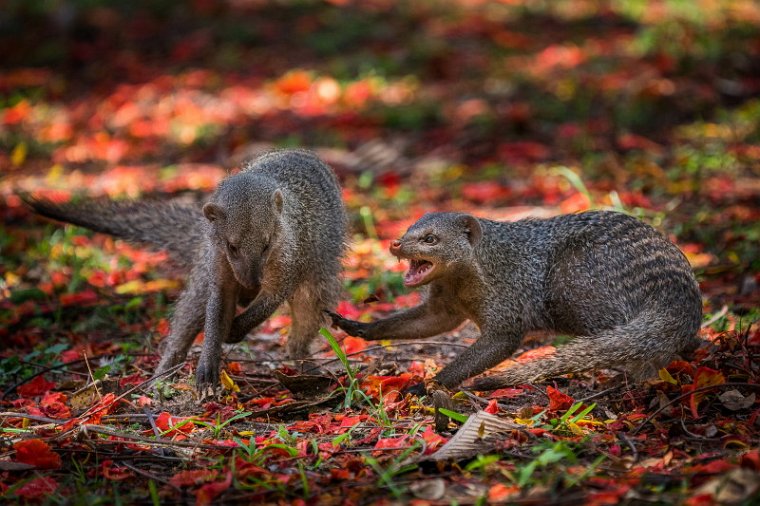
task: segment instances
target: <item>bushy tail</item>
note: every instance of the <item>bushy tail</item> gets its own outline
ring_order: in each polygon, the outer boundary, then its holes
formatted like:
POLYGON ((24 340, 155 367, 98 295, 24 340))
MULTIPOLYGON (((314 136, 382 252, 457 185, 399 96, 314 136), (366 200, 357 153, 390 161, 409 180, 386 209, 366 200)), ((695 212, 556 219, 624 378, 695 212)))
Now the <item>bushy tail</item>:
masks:
POLYGON ((85 200, 74 203, 56 203, 43 198, 36 198, 23 193, 20 198, 32 209, 40 215, 60 221, 73 224, 128 240, 132 242, 146 243, 159 249, 167 250, 171 256, 185 266, 190 266, 204 239, 203 228, 204 219, 201 210, 168 202, 152 201, 114 201, 106 199, 97 199, 85 200))
POLYGON ((644 311, 627 323, 591 336, 576 337, 566 344, 558 347, 556 352, 552 355, 513 366, 496 375, 476 379, 473 388, 477 390, 492 390, 509 386, 534 382, 566 374, 598 369, 611 368, 624 370, 636 380, 640 380, 655 376, 658 370, 665 366, 679 354, 692 352, 698 341, 695 337, 699 328, 700 315, 697 310, 694 315, 683 315, 679 318, 664 311, 644 311))

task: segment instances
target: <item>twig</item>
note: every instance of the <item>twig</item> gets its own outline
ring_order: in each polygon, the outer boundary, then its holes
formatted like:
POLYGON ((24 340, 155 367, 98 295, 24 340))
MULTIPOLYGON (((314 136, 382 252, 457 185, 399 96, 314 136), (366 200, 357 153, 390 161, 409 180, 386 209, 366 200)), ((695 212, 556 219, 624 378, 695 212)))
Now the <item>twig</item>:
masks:
POLYGON ((596 398, 601 397, 611 392, 621 389, 625 385, 621 384, 595 393, 583 398, 577 400, 577 402, 584 402, 584 403, 588 401, 596 398))
POLYGON ((84 424, 78 428, 83 432, 91 432, 138 441, 147 444, 169 446, 191 448, 196 449, 219 450, 230 450, 234 447, 223 445, 212 445, 201 443, 196 443, 180 441, 175 441, 167 439, 161 438, 152 439, 147 437, 137 435, 108 429, 101 426, 90 424, 84 424))
POLYGON ((659 408, 653 413, 631 432, 631 435, 635 435, 646 425, 650 422, 661 412, 675 403, 696 393, 708 391, 725 387, 744 387, 758 389, 760 390, 760 384, 741 382, 729 382, 715 385, 710 385, 687 392, 678 396, 659 408))
POLYGON ((64 424, 69 420, 59 420, 37 415, 28 414, 24 413, 8 412, 0 412, 0 418, 24 418, 44 423, 51 424, 60 425, 64 424))
POLYGON ((93 383, 96 393, 98 397, 99 401, 102 401, 102 396, 100 391, 97 385, 97 380, 94 378, 86 353, 83 353, 83 358, 85 362, 89 376, 93 383))
POLYGON ((618 433, 619 437, 628 445, 632 452, 633 463, 636 463, 638 461, 639 455, 636 447, 634 443, 626 434, 621 432, 622 433, 618 433))
POLYGON ((719 311, 708 320, 701 324, 701 328, 706 328, 720 319, 725 316, 728 310, 728 306, 724 305, 719 311))

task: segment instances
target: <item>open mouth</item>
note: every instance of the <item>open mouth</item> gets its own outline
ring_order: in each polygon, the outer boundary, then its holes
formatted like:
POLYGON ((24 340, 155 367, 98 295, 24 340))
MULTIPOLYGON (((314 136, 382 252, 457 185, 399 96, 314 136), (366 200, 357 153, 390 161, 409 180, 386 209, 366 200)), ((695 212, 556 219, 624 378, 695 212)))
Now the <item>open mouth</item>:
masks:
POLYGON ((433 271, 434 266, 430 261, 418 259, 417 260, 413 259, 410 262, 410 266, 404 278, 404 284, 407 286, 416 286, 422 284, 427 276, 433 271))

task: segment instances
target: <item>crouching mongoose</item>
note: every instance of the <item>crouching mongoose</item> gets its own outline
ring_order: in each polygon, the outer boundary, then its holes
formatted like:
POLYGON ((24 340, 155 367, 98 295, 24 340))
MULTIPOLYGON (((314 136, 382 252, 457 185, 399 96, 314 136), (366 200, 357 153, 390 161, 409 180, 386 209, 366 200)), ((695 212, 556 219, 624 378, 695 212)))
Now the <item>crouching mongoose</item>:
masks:
POLYGON ((401 239, 393 242, 390 249, 395 256, 411 261, 403 282, 410 287, 425 286, 422 304, 370 323, 347 320, 332 312, 333 323, 349 334, 371 340, 423 338, 451 330, 468 318, 482 331, 478 340, 435 376, 434 381, 449 388, 502 362, 513 354, 527 331, 546 330, 577 336, 550 356, 507 368, 502 374, 476 379, 473 389, 489 390, 592 369, 620 368, 639 378, 651 375, 679 353, 692 351, 698 344, 696 337, 701 321, 701 295, 688 261, 678 248, 650 226, 630 216, 615 212, 596 211, 544 219, 527 219, 514 222, 497 222, 460 213, 434 213, 425 215, 408 229, 401 239))
POLYGON ((38 214, 138 242, 143 242, 165 249, 191 270, 185 288, 177 301, 156 375, 165 373, 184 361, 194 338, 203 329, 205 336, 196 373, 196 383, 200 389, 218 385, 222 342, 237 343, 250 331, 265 320, 286 300, 291 308, 292 322, 287 348, 289 356, 296 359, 304 358, 323 321, 322 311, 336 304, 340 289, 340 260, 345 248, 346 218, 340 187, 332 170, 312 153, 300 150, 282 150, 266 154, 244 165, 242 171, 223 180, 208 202, 202 208, 147 201, 86 200, 77 203, 57 204, 48 200, 22 196, 38 214), (248 307, 236 317, 236 303, 248 307))

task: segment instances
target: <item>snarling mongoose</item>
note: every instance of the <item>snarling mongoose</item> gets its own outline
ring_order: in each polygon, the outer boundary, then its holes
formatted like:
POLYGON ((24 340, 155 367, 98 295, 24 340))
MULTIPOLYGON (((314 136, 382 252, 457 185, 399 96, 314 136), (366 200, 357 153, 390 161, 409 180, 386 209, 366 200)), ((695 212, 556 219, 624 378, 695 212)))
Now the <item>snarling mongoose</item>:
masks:
POLYGON ((286 300, 293 316, 288 343, 288 355, 293 358, 304 358, 323 321, 322 311, 336 304, 340 290, 340 260, 345 248, 347 222, 340 187, 332 170, 312 153, 300 150, 284 150, 269 153, 247 163, 240 172, 224 179, 202 209, 171 204, 141 201, 86 200, 78 203, 58 204, 42 199, 22 197, 38 214, 138 242, 144 242, 166 250, 191 270, 185 288, 178 300, 156 374, 164 373, 184 361, 195 336, 203 329, 205 336, 196 373, 196 383, 201 388, 218 385, 222 342, 239 342, 251 330, 265 320, 286 300), (236 317, 236 303, 248 307, 236 317))
POLYGON ((468 318, 482 331, 478 340, 435 376, 434 381, 449 388, 502 362, 513 354, 527 331, 546 330, 577 336, 550 356, 507 368, 502 374, 478 378, 472 388, 479 390, 489 390, 592 369, 620 368, 640 378, 649 376, 680 352, 689 352, 699 344, 696 337, 701 321, 701 298, 698 284, 682 251, 651 227, 632 217, 616 212, 595 211, 544 219, 529 219, 513 222, 497 222, 460 213, 434 213, 425 215, 389 248, 396 257, 411 261, 403 282, 409 287, 425 286, 422 304, 370 323, 353 322, 331 312, 334 324, 352 335, 372 340, 424 338, 453 329, 468 318))

